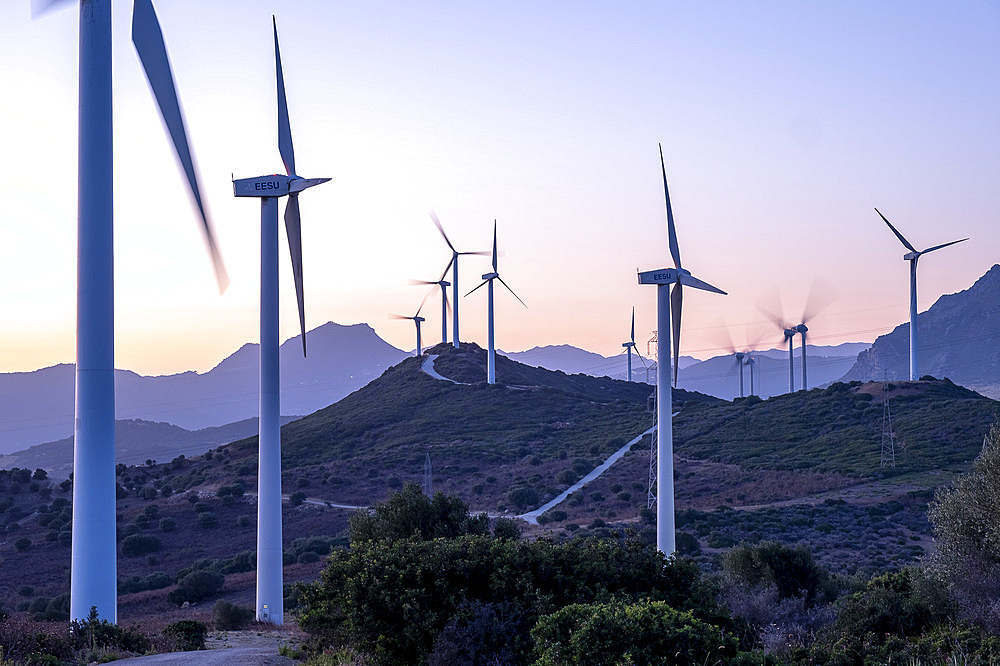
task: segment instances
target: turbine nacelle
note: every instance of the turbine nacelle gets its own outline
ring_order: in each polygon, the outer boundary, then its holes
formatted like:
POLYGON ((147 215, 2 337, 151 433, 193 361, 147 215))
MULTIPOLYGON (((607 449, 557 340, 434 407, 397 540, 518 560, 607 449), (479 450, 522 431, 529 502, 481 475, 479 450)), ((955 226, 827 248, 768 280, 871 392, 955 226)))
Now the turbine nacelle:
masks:
POLYGON ((491 280, 499 277, 499 274, 496 272, 490 272, 492 273, 483 274, 480 279, 487 280, 491 280))
POLYGON ((913 251, 903 255, 903 259, 908 261, 915 260, 921 256, 922 252, 913 251))
POLYGON ((803 323, 798 325, 794 327, 794 331, 798 333, 804 334, 809 330, 807 326, 803 323))
POLYGON ((323 178, 307 179, 296 176, 291 176, 280 174, 233 180, 234 196, 239 197, 280 197, 300 192, 310 187, 328 182, 331 178, 323 178))

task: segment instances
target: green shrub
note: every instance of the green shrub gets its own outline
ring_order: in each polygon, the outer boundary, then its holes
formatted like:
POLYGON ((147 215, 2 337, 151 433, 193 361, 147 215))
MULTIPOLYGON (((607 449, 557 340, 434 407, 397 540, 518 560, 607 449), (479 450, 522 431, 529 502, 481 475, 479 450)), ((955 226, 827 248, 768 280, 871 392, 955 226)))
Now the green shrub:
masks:
POLYGON ((750 587, 764 587, 774 584, 781 599, 805 596, 806 603, 810 605, 821 599, 832 599, 837 592, 829 586, 830 579, 827 572, 815 562, 809 550, 803 546, 793 547, 779 542, 767 541, 756 544, 736 546, 722 556, 722 569, 736 581, 750 587))
MULTIPOLYGON (((319 582, 302 588, 299 626, 310 634, 310 646, 317 651, 346 646, 371 654, 377 664, 411 664, 424 660, 439 633, 452 622, 458 620, 467 604, 509 603, 516 610, 519 635, 527 636, 540 615, 573 603, 591 603, 614 595, 658 599, 702 617, 715 617, 719 610, 712 593, 701 582, 696 564, 668 559, 654 549, 633 540, 623 544, 612 540, 578 539, 565 543, 500 539, 477 535, 427 541, 411 538, 391 542, 365 541, 352 543, 350 550, 334 550, 319 582)), ((531 651, 529 642, 516 645, 521 664, 531 651)))
POLYGON ((204 623, 193 620, 181 620, 168 625, 163 631, 164 635, 173 641, 176 649, 182 651, 189 651, 202 650, 206 648, 205 641, 208 631, 207 627, 204 623))
POLYGON ((613 664, 641 666, 676 662, 669 660, 668 655, 683 655, 684 662, 694 664, 727 663, 738 654, 738 640, 718 627, 697 619, 690 612, 678 611, 661 601, 643 601, 633 604, 614 603, 604 604, 575 604, 564 607, 549 615, 541 617, 532 632, 538 659, 535 666, 602 666, 613 664))
POLYGON ((121 543, 121 551, 123 555, 130 556, 135 556, 158 551, 162 549, 162 543, 160 539, 154 535, 140 534, 132 534, 124 539, 121 543))
POLYGON ((218 524, 218 516, 214 512, 208 511, 197 514, 196 525, 200 528, 208 529, 216 527, 218 524))
POLYGON ((159 526, 160 530, 165 532, 169 532, 174 530, 176 526, 176 522, 174 518, 167 516, 168 517, 161 518, 159 522, 159 526))
POLYGON ((237 630, 244 627, 254 619, 254 611, 248 608, 236 605, 224 600, 219 600, 213 605, 212 610, 213 623, 217 630, 237 630))
POLYGON ((436 493, 432 499, 425 496, 417 484, 406 484, 401 490, 390 497, 387 501, 376 506, 372 512, 362 510, 354 513, 350 520, 349 534, 351 543, 370 540, 384 540, 391 541, 408 538, 418 533, 423 540, 438 537, 452 538, 464 534, 488 534, 488 520, 485 514, 470 517, 467 505, 458 497, 436 493))
POLYGON ((212 596, 221 590, 224 584, 225 576, 221 574, 203 570, 196 570, 184 576, 178 583, 178 587, 169 593, 167 600, 180 606, 185 602, 197 602, 212 596))
POLYGON ((23 552, 30 548, 32 544, 32 540, 27 537, 21 537, 14 542, 15 549, 19 552, 23 552))

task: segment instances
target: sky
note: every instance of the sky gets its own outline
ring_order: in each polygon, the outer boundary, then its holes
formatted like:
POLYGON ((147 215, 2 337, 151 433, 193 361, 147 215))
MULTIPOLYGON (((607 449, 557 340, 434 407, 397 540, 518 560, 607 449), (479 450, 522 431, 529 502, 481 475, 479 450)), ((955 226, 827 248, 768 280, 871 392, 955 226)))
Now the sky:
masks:
MULTIPOLYGON (((497 292, 497 346, 510 351, 567 343, 609 356, 621 352, 633 306, 640 350, 655 327, 655 289, 637 285, 636 271, 670 266, 657 144, 662 142, 684 268, 729 294, 686 291, 681 353, 704 358, 728 351, 727 344, 777 347, 782 335, 758 310, 780 296, 786 318, 799 318, 815 281, 837 296, 809 324, 813 344, 872 340, 908 318, 908 269, 901 246, 872 209, 877 206, 918 249, 961 238, 972 240, 925 257, 920 263, 919 309, 926 310, 938 296, 967 288, 1000 259, 1000 6, 995 2, 586 2, 300 2, 160 0, 156 4, 209 207, 232 283, 220 296, 189 198, 130 40, 131 2, 114 0, 116 366, 148 374, 207 370, 244 343, 258 340, 259 205, 232 195, 231 179, 279 172, 271 14, 277 15, 298 175, 333 179, 301 195, 307 325, 368 323, 390 344, 413 349, 413 325, 388 314, 413 315, 425 294, 408 279, 437 280, 451 255, 427 215, 434 209, 459 250, 487 250, 497 220, 501 275, 529 307, 497 292)), ((29 0, 10 0, 0 27, 0 304, 0 372, 27 371, 75 358, 77 81, 77 9, 72 7, 31 20, 29 0)), ((462 340, 486 344, 486 289, 461 301, 462 340)), ((287 339, 299 330, 283 231, 280 335, 287 339)), ((462 259, 463 294, 489 269, 487 257, 462 259)), ((433 296, 424 307, 426 341, 438 337, 440 302, 433 296)))

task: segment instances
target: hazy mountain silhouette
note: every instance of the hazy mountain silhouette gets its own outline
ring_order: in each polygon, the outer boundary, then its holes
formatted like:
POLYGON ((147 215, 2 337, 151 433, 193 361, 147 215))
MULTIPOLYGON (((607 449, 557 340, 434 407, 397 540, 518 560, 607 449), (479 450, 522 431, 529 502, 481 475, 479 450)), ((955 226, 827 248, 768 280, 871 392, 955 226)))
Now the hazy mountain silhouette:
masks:
MULTIPOLYGON (((927 311, 918 314, 919 371, 921 376, 947 377, 953 381, 994 398, 1000 397, 1000 265, 995 265, 968 289, 953 294, 941 296, 927 311)), ((870 350, 859 354, 856 364, 844 375, 843 381, 858 380, 905 379, 909 374, 909 322, 899 325, 891 332, 876 339, 870 350)))
MULTIPOLYGON (((625 379, 627 372, 627 359, 625 354, 607 357, 568 345, 549 345, 530 349, 522 352, 501 352, 507 357, 520 363, 552 370, 559 370, 569 374, 581 373, 596 376, 606 376, 616 379, 625 379)), ((632 363, 633 381, 645 381, 645 375, 643 361, 633 354, 632 363)), ((681 368, 700 362, 696 359, 681 355, 679 363, 681 368)), ((646 366, 652 364, 651 359, 645 359, 646 366)))
MULTIPOLYGON (((121 420, 116 422, 116 462, 131 465, 141 465, 150 460, 154 462, 167 462, 179 456, 189 457, 199 455, 214 447, 257 434, 259 420, 255 417, 233 423, 192 431, 167 423, 138 420, 121 420)), ((72 471, 73 461, 73 436, 37 445, 6 455, 0 455, 0 469, 10 469, 16 467, 30 469, 45 468, 53 478, 67 478, 72 471)), ((299 417, 286 416, 280 420, 283 425, 299 417)))
MULTIPOLYGON (((143 376, 128 370, 116 370, 117 417, 121 420, 137 419, 170 423, 189 430, 197 430, 256 417, 258 412, 258 345, 247 343, 206 373, 187 372, 161 376, 143 376)), ((384 342, 368 324, 342 325, 330 322, 308 332, 309 357, 302 358, 300 335, 290 338, 280 348, 281 378, 281 413, 287 415, 308 414, 334 402, 363 386, 408 354, 384 342)), ((32 372, 0 374, 0 453, 9 453, 37 444, 67 437, 73 433, 75 368, 73 364, 61 364, 32 372)))

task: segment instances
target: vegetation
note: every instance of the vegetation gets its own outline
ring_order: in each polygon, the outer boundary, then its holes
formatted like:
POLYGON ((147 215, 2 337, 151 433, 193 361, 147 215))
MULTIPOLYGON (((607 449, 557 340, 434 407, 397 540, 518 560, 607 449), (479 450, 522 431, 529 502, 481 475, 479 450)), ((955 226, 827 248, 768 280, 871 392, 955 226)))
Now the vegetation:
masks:
POLYGON ((1000 632, 1000 606, 995 602, 1000 594, 1000 464, 1000 421, 993 424, 983 444, 983 448, 970 473, 958 479, 952 487, 941 491, 936 497, 930 513, 939 547, 933 561, 934 568, 951 586, 966 617, 996 632, 1000 632))

